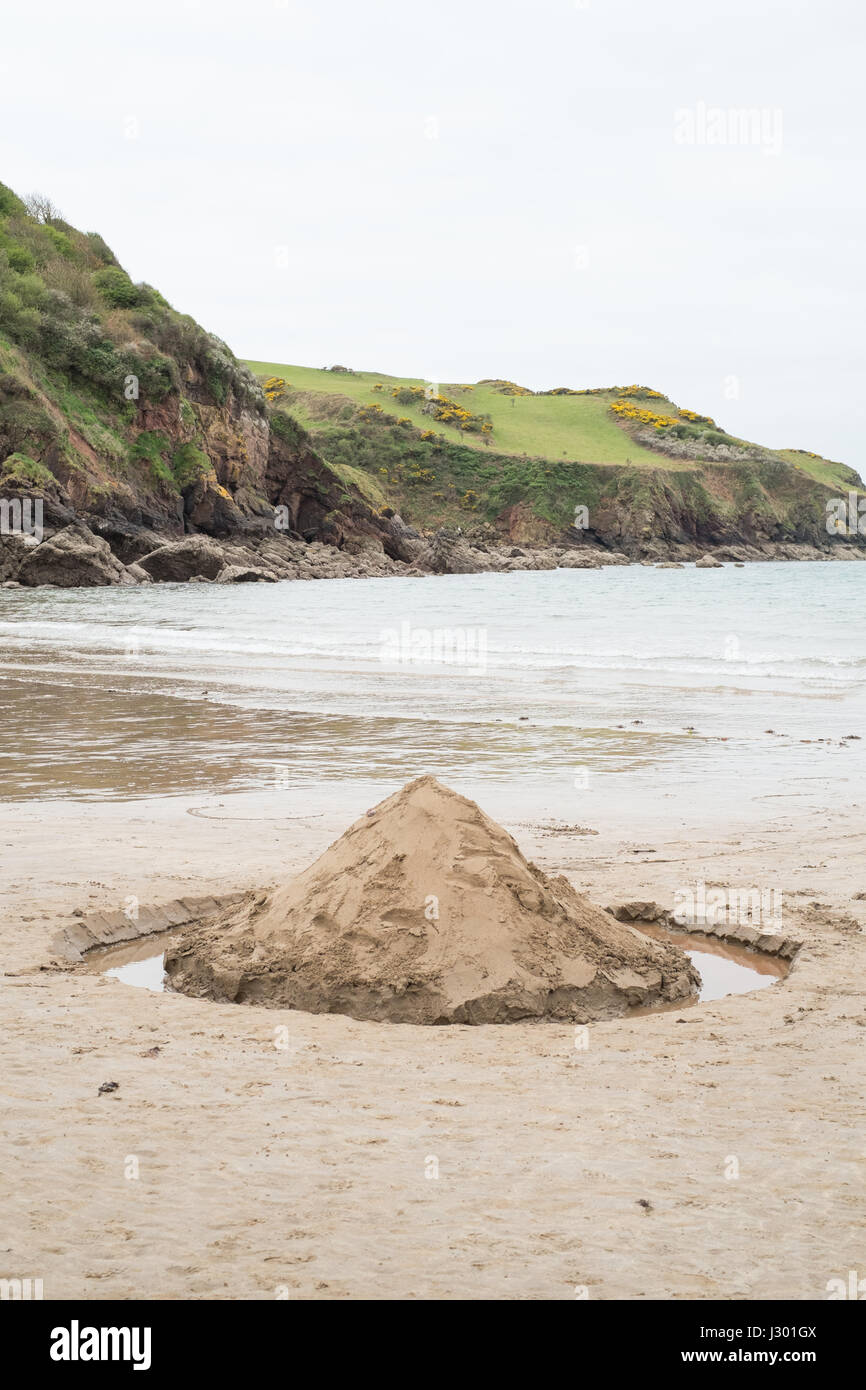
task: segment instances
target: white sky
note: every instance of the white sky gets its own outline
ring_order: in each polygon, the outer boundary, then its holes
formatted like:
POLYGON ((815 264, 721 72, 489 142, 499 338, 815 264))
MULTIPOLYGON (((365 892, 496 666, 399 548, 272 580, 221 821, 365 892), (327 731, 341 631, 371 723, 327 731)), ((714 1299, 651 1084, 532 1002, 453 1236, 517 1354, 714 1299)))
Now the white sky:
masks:
POLYGON ((437 3, 267 0, 153 0, 137 5, 108 0, 32 0, 6 9, 0 29, 1 179, 20 192, 45 191, 74 225, 101 232, 134 278, 147 280, 246 357, 319 366, 335 363, 445 382, 502 375, 532 387, 648 383, 746 437, 771 445, 804 447, 864 468, 863 238, 864 6, 856 0, 469 0, 437 3), (704 111, 758 108, 768 124, 755 143, 698 143, 704 111))

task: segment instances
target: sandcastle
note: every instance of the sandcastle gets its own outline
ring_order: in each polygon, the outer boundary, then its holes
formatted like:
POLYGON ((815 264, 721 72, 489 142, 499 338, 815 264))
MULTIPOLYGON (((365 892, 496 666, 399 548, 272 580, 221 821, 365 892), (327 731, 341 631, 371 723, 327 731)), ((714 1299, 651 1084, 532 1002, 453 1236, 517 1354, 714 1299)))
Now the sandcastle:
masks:
POLYGON ((357 1019, 413 1024, 493 1024, 542 1019, 584 1022, 616 1016, 633 1007, 692 997, 699 980, 687 957, 678 948, 652 941, 579 895, 563 876, 551 880, 524 858, 513 838, 473 802, 424 775, 363 815, 305 871, 270 893, 249 894, 209 923, 188 930, 166 954, 166 968, 173 989, 216 1000, 349 1015, 357 1019))

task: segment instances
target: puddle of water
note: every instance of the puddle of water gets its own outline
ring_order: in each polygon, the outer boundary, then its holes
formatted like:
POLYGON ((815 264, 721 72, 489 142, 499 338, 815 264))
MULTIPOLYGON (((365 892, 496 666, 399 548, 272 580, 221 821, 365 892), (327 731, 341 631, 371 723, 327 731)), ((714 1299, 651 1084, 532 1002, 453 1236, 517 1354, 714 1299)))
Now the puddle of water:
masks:
POLYGON ((763 988, 786 976, 789 969, 788 963, 770 955, 750 951, 742 945, 703 935, 671 931, 655 923, 633 922, 633 926, 654 940, 675 945, 685 952, 702 977, 699 993, 691 999, 630 1011, 634 1013, 652 1013, 673 1010, 763 988))
POLYGON ((89 963, 92 969, 105 976, 116 979, 127 985, 148 989, 153 992, 164 992, 166 987, 164 965, 165 949, 175 933, 169 932, 150 935, 133 942, 101 950, 92 956, 89 963))

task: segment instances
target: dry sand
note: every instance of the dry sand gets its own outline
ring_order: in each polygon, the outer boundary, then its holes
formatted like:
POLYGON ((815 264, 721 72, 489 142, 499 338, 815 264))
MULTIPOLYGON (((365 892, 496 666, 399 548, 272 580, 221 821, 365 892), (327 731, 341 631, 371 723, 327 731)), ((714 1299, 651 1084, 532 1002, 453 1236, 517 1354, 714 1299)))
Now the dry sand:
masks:
POLYGON ((596 1023, 585 1030, 559 1023, 421 1028, 151 994, 88 974, 46 972, 53 935, 76 908, 117 910, 132 894, 146 901, 256 887, 310 862, 343 828, 338 807, 329 822, 268 819, 249 799, 225 797, 220 808, 187 801, 109 806, 15 805, 1 807, 0 1010, 3 1030, 0 1277, 43 1277, 46 1298, 405 1298, 823 1298, 829 1279, 865 1272, 864 1155, 866 916, 863 811, 841 807, 831 823, 780 810, 747 840, 734 833, 691 845, 652 837, 652 807, 621 836, 575 837, 508 823, 527 855, 603 903, 646 897, 666 903, 683 883, 771 884, 784 891, 785 928, 806 941, 789 978, 760 992, 651 1016, 596 1023))
POLYGON ((684 999, 697 993, 700 978, 679 948, 653 942, 577 893, 562 875, 552 880, 525 859, 513 838, 472 801, 427 775, 419 777, 366 812, 308 868, 270 894, 256 891, 197 929, 188 931, 166 952, 165 967, 174 989, 219 1001, 283 1007, 318 1013, 343 1013, 357 1019, 422 1025, 509 1023, 535 1018, 585 1022, 622 1015, 632 1006, 684 999))

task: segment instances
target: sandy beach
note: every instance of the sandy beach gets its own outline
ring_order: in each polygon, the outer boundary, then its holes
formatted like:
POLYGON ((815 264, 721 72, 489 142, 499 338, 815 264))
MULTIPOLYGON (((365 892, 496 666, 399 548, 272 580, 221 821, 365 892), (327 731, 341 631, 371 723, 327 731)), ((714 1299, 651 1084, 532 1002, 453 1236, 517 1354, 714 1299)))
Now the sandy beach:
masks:
POLYGON ((238 795, 109 804, 15 803, 0 807, 3 1072, 2 1168, 6 1192, 0 1274, 43 1278, 45 1298, 132 1299, 414 1298, 653 1299, 825 1299, 828 1281, 864 1267, 864 976, 866 953, 862 807, 809 816, 795 800, 780 800, 746 836, 733 825, 691 840, 656 833, 650 806, 623 808, 621 834, 578 835, 503 817, 526 854, 547 872, 560 872, 603 905, 644 897, 668 905, 679 882, 777 882, 784 891, 786 930, 805 942, 789 977, 767 989, 685 1009, 591 1025, 587 1048, 562 1024, 425 1028, 219 1004, 133 988, 89 972, 48 970, 54 935, 80 912, 117 911, 132 894, 144 903, 265 885, 308 864, 347 824, 339 805, 305 820, 276 815, 272 798, 238 795))

